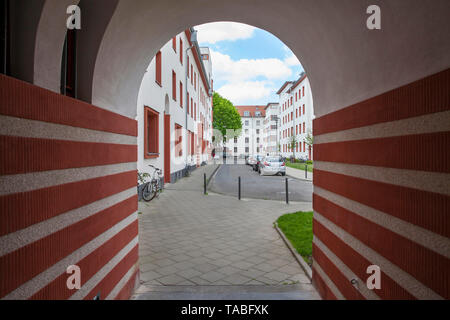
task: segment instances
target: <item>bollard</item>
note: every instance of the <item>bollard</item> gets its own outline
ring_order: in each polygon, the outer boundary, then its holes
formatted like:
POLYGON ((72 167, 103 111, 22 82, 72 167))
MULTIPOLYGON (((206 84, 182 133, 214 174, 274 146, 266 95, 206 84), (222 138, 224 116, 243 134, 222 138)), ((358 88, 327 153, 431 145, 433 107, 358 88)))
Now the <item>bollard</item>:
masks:
POLYGON ((307 179, 307 174, 308 170, 307 172, 308 168, 308 164, 305 163, 305 179, 307 179))
POLYGON ((288 178, 286 178, 286 204, 289 204, 289 189, 288 182, 288 178))
POLYGON ((239 177, 238 180, 238 197, 240 201, 241 199, 241 177, 239 177))
POLYGON ((206 172, 204 175, 204 195, 208 194, 207 193, 207 183, 206 172))

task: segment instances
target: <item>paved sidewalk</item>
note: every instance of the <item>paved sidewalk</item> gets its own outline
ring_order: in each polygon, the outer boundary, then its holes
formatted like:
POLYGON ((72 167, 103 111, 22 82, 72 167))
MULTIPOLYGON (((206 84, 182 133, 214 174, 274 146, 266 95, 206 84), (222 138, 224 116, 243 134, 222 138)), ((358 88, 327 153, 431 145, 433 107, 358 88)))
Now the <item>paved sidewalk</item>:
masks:
POLYGON ((167 186, 159 198, 149 203, 139 203, 139 214, 140 241, 139 239, 141 280, 145 286, 178 286, 283 285, 294 284, 307 292, 310 298, 319 298, 311 283, 273 227, 273 222, 282 214, 313 209, 311 202, 286 204, 278 201, 250 200, 240 201, 236 198, 213 194, 203 196, 203 173, 212 174, 215 166, 205 166, 194 171, 190 177, 179 180, 176 184, 167 186))
POLYGON ((286 173, 287 175, 297 179, 309 181, 312 181, 313 179, 313 173, 311 172, 307 172, 307 176, 305 179, 305 171, 303 170, 287 167, 286 168, 286 173))

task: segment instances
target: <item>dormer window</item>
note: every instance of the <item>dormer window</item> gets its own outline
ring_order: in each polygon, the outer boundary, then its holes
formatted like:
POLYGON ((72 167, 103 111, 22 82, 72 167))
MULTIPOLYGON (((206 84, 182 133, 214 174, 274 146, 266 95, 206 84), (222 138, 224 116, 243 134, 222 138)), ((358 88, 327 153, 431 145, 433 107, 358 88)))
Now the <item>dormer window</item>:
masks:
POLYGON ((250 116, 250 112, 249 111, 245 111, 244 114, 245 117, 249 117, 250 116))

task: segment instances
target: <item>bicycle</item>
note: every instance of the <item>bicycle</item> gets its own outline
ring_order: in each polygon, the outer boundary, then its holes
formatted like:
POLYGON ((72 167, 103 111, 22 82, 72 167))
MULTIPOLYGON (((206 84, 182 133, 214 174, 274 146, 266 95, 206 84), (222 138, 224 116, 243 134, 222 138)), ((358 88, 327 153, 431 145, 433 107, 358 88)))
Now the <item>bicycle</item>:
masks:
MULTIPOLYGON (((145 183, 142 192, 142 198, 147 202, 149 202, 153 200, 158 194, 161 188, 160 183, 160 177, 163 171, 151 165, 148 166, 154 169, 152 177, 150 181, 145 183)), ((139 178, 141 181, 145 181, 145 178, 150 175, 146 174, 139 174, 138 172, 139 178)))

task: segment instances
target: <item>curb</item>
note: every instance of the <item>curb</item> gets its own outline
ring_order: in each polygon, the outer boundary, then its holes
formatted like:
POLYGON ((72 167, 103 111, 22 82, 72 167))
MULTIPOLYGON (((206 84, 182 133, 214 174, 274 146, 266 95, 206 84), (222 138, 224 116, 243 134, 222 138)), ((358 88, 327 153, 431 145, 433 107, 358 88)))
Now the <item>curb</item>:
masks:
POLYGON ((296 177, 292 175, 287 174, 287 176, 288 176, 294 179, 304 181, 310 182, 314 181, 312 179, 308 179, 296 177))
POLYGON ((312 282, 312 270, 310 266, 304 261, 303 257, 299 255, 288 239, 285 236, 281 229, 280 230, 276 221, 274 225, 275 228, 291 252, 294 257, 305 272, 305 273, 312 282))
POLYGON ((213 172, 209 177, 208 179, 207 177, 207 181, 206 185, 208 191, 208 189, 209 185, 213 178, 216 174, 222 165, 223 164, 218 164, 216 168, 213 172))

